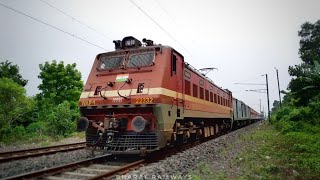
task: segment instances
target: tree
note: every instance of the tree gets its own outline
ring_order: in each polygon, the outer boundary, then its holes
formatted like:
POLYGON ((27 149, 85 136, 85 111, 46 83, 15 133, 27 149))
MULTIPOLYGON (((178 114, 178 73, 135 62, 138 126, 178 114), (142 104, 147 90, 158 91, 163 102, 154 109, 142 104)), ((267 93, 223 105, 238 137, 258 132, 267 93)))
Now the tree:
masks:
POLYGON ((76 121, 79 117, 79 111, 70 109, 70 104, 68 101, 64 101, 64 102, 60 104, 53 108, 51 113, 48 116, 48 124, 49 134, 54 137, 60 137, 60 136, 64 137, 70 134, 75 131, 75 127, 76 121))
POLYGON ((25 86, 27 84, 28 80, 23 79, 21 75, 19 73, 19 67, 16 65, 12 65, 12 63, 7 60, 5 62, 1 62, 0 65, 0 78, 9 78, 13 80, 15 82, 22 86, 25 86))
POLYGON ((273 113, 280 107, 280 101, 276 100, 274 100, 272 109, 271 110, 272 114, 273 113))
POLYGON ((299 51, 300 57, 303 62, 301 64, 289 67, 289 74, 293 77, 291 81, 288 86, 288 88, 291 92, 292 98, 296 99, 296 105, 303 106, 307 105, 310 101, 320 99, 320 91, 319 93, 320 85, 320 64, 319 66, 320 60, 320 19, 316 23, 312 24, 308 22, 304 23, 301 27, 301 31, 298 33, 301 38, 300 43, 300 47, 299 51))
POLYGON ((308 22, 304 23, 301 27, 301 31, 297 34, 301 37, 299 53, 302 60, 305 64, 310 65, 314 65, 314 61, 320 63, 320 21, 319 19, 316 23, 312 24, 308 22))
POLYGON ((8 128, 24 114, 27 112, 29 112, 32 107, 31 103, 27 97, 26 96, 25 89, 21 86, 13 81, 12 79, 4 78, 0 78, 0 130, 6 128, 8 128))
POLYGON ((81 93, 83 85, 81 78, 81 74, 76 68, 76 63, 68 64, 65 66, 63 60, 58 64, 54 59, 51 63, 47 62, 39 65, 41 71, 38 77, 43 81, 38 87, 42 92, 38 96, 38 98, 42 99, 45 104, 49 104, 56 105, 60 104, 65 101, 70 102, 72 106, 76 106, 76 102, 77 102, 81 93))

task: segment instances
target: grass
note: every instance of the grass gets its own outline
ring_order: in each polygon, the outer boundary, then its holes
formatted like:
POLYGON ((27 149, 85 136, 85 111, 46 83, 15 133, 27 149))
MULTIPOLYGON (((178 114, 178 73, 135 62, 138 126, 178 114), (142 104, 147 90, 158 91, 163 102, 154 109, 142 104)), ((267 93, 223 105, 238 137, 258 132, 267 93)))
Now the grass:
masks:
POLYGON ((10 133, 6 134, 6 137, 2 138, 0 142, 0 146, 11 146, 27 144, 37 144, 41 147, 51 146, 54 145, 54 142, 57 141, 61 140, 65 138, 73 138, 71 137, 82 139, 80 138, 84 139, 85 135, 85 133, 83 132, 75 132, 66 137, 59 136, 53 137, 47 135, 43 135, 35 133, 29 133, 25 132, 21 134, 17 133, 10 133))
POLYGON ((191 178, 192 179, 197 180, 201 180, 205 179, 212 180, 212 179, 217 180, 221 180, 226 179, 226 176, 224 172, 220 171, 212 171, 212 170, 209 165, 203 162, 202 162, 197 165, 197 169, 193 171, 192 170, 189 174, 191 178))
MULTIPOLYGON (((214 172, 214 170, 210 168, 210 164, 206 164, 202 163, 198 164, 198 168, 190 173, 194 179, 316 179, 320 178, 320 133, 298 132, 293 132, 281 133, 268 123, 262 124, 258 128, 247 134, 241 135, 237 143, 241 143, 242 148, 238 154, 228 160, 230 168, 223 171, 214 172), (230 175, 230 171, 235 167, 240 167, 240 173, 235 177, 230 175)), ((222 152, 222 155, 231 148, 235 148, 234 144, 230 143, 222 152)))

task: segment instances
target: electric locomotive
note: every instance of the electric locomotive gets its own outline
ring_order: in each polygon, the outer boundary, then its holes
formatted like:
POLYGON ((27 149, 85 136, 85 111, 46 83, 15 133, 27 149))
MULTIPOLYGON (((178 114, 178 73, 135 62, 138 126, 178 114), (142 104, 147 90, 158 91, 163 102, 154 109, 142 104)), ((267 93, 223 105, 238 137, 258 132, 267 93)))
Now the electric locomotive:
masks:
POLYGON ((152 40, 144 39, 140 41, 131 36, 119 40, 113 41, 115 45, 115 51, 98 54, 95 59, 83 91, 79 100, 79 106, 82 117, 78 120, 77 129, 86 132, 86 139, 87 145, 115 154, 145 154, 162 148, 216 135, 225 130, 230 128, 234 120, 233 99, 231 91, 223 89, 216 85, 208 78, 184 61, 184 56, 171 47, 154 44, 152 40))

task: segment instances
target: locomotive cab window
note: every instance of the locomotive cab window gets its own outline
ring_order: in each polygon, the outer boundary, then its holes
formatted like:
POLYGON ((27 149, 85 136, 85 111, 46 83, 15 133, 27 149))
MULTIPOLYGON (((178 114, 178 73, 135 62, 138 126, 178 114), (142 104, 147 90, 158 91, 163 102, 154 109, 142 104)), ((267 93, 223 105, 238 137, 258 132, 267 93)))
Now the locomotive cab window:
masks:
POLYGON ((109 70, 116 69, 122 67, 124 60, 124 56, 111 57, 109 56, 102 56, 99 58, 100 62, 98 65, 97 69, 100 70, 109 70))
POLYGON ((154 59, 154 52, 150 52, 146 53, 140 54, 135 54, 131 55, 129 60, 127 64, 128 69, 129 68, 136 67, 140 67, 149 66, 153 65, 154 59))

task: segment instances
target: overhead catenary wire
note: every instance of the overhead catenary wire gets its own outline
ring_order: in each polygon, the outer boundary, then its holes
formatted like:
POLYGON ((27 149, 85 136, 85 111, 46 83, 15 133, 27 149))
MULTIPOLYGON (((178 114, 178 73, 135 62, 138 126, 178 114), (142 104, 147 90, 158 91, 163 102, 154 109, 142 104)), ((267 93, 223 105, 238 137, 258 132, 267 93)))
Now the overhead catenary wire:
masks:
POLYGON ((159 0, 154 0, 162 10, 164 13, 165 11, 165 13, 171 20, 175 25, 177 25, 176 21, 174 19, 169 13, 158 1, 159 0))
POLYGON ((87 40, 85 39, 68 32, 63 30, 63 29, 57 27, 43 21, 32 16, 18 10, 11 7, 7 5, 3 4, 0 1, 0 5, 15 12, 27 17, 36 21, 40 23, 50 27, 66 34, 73 37, 78 39, 93 46, 97 47, 103 50, 108 51, 108 50, 87 40))
POLYGON ((93 31, 107 39, 112 40, 111 38, 100 32, 94 28, 93 28, 85 23, 81 21, 70 15, 70 13, 66 13, 66 12, 56 7, 49 3, 44 0, 38 0, 40 1, 52 8, 68 17, 82 25, 93 31))
POLYGON ((132 0, 129 1, 135 6, 146 16, 154 23, 164 32, 172 39, 181 47, 189 54, 192 56, 192 55, 180 42, 176 39, 164 28, 156 21, 147 13, 137 4, 132 0))

